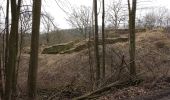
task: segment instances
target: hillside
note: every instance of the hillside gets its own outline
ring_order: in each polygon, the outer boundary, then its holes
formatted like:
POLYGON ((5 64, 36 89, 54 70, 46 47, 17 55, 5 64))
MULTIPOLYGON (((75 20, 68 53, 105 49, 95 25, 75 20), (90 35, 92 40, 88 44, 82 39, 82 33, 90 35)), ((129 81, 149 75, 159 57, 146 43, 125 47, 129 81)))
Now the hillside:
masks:
MULTIPOLYGON (((100 97, 99 100, 114 100, 121 99, 126 100, 128 99, 133 100, 132 97, 135 100, 145 100, 144 98, 142 98, 146 95, 148 99, 146 99, 147 100, 153 100, 155 98, 154 100, 158 100, 156 99, 159 97, 155 96, 163 89, 169 89, 170 85, 169 83, 170 81, 169 77, 170 73, 169 74, 170 68, 169 69, 170 63, 169 61, 170 57, 170 45, 169 34, 166 34, 158 31, 149 31, 151 32, 139 33, 137 34, 136 43, 136 64, 140 78, 144 79, 144 82, 143 82, 137 86, 134 86, 126 87, 122 89, 117 89, 112 91, 108 91, 111 93, 107 93, 103 95, 105 96, 100 97), (134 98, 134 97, 139 96, 138 98, 134 98)), ((128 43, 124 43, 122 44, 117 44, 114 48, 121 50, 121 52, 125 54, 128 60, 128 51, 127 46, 128 48, 128 43)))
MULTIPOLYGON (((91 90, 90 82, 89 63, 88 50, 86 49, 81 51, 68 54, 49 54, 51 55, 45 54, 39 54, 38 83, 39 97, 44 100, 48 98, 53 97, 49 100, 70 100, 71 98, 79 96, 91 90)), ((148 88, 153 81, 158 77, 164 78, 169 77, 170 55, 170 39, 169 35, 158 31, 147 31, 149 32, 137 33, 136 44, 136 65, 139 73, 142 73, 138 76, 145 81, 137 87, 129 87, 121 89, 110 91, 103 96, 97 99, 101 100, 122 99, 120 98, 133 97, 145 94, 149 94, 152 88, 148 88)), ((120 42, 122 43, 110 44, 107 45, 107 53, 106 57, 107 75, 109 77, 115 74, 114 67, 120 63, 121 59, 117 55, 117 54, 121 56, 124 55, 126 63, 128 64, 128 42, 120 42)), ((21 98, 25 92, 26 86, 25 86, 27 78, 29 55, 27 54, 22 54, 22 58, 20 64, 18 84, 19 83, 21 98)), ((169 86, 169 82, 168 84, 165 80, 163 87, 169 86)), ((119 79, 120 79, 125 76, 120 76, 119 79)), ((114 78, 108 81, 114 81, 114 78)), ((153 87, 157 89, 157 85, 153 87)))

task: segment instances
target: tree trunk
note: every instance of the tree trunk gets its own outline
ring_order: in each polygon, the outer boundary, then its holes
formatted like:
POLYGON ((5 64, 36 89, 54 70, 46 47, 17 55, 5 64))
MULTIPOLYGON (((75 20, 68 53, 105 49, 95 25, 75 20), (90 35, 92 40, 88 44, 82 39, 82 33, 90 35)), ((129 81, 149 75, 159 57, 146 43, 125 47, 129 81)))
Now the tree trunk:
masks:
POLYGON ((95 57, 96 71, 96 86, 98 87, 100 79, 100 63, 99 59, 100 61, 99 57, 99 53, 98 40, 98 20, 97 7, 97 0, 94 0, 94 12, 95 24, 95 28, 94 26, 95 30, 94 29, 95 33, 94 31, 95 35, 95 49, 94 47, 95 51, 95 57))
POLYGON ((102 50, 102 63, 103 61, 102 68, 102 77, 104 80, 105 76, 105 0, 101 1, 104 3, 102 3, 103 7, 102 18, 102 47, 103 45, 102 50))
POLYGON ((40 22, 41 6, 41 0, 34 0, 33 3, 33 20, 32 29, 31 44, 30 62, 29 66, 28 79, 28 100, 36 100, 36 94, 37 90, 36 86, 37 78, 38 60, 38 56, 39 40, 40 22))
MULTIPOLYGON (((94 69, 92 63, 93 65, 92 60, 93 59, 91 53, 92 48, 91 50, 91 45, 92 44, 88 43, 88 48, 89 62, 89 69, 90 75, 90 79, 91 85, 90 83, 91 87, 91 90, 95 89, 94 88, 94 69)), ((89 37, 88 38, 90 39, 88 39, 90 43, 91 39, 91 34, 94 32, 92 27, 91 30, 89 33, 89 37)))
POLYGON ((5 83, 6 81, 5 86, 5 100, 10 100, 13 93, 12 92, 14 91, 12 91, 14 87, 14 80, 13 80, 15 76, 14 77, 15 73, 16 61, 17 57, 18 41, 18 28, 19 14, 17 10, 18 10, 17 7, 16 0, 11 0, 11 11, 12 19, 11 30, 9 38, 9 53, 8 62, 6 68, 6 79, 5 83))
POLYGON ((6 11, 5 25, 6 33, 6 41, 5 54, 5 65, 4 70, 5 68, 5 72, 6 74, 6 69, 8 61, 9 47, 9 0, 7 0, 6 11))
POLYGON ((2 62, 2 56, 1 55, 2 55, 0 51, 0 99, 0 100, 4 100, 3 97, 4 97, 4 93, 3 82, 3 77, 2 70, 3 70, 2 67, 3 69, 2 62))
POLYGON ((130 8, 131 6, 130 5, 130 1, 128 0, 129 15, 129 29, 130 35, 129 33, 130 43, 129 49, 130 59, 130 72, 131 76, 136 76, 136 72, 135 59, 135 47, 136 49, 135 44, 135 26, 136 12, 136 0, 133 0, 132 3, 132 9, 130 8))
POLYGON ((13 80, 12 87, 12 100, 16 100, 17 92, 17 69, 18 57, 19 43, 19 33, 18 35, 19 24, 20 10, 20 8, 22 0, 18 0, 17 7, 16 6, 17 12, 16 14, 17 18, 17 28, 16 41, 17 42, 16 45, 16 56, 15 65, 13 73, 13 79, 12 82, 13 80))

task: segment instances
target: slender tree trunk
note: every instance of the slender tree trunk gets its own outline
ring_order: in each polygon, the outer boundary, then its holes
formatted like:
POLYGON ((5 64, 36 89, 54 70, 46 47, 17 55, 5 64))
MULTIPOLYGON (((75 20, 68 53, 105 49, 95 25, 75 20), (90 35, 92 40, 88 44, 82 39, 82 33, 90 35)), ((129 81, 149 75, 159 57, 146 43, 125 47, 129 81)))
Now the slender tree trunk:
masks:
POLYGON ((129 33, 130 43, 129 51, 130 57, 130 72, 131 76, 136 76, 136 72, 135 59, 135 47, 136 49, 135 44, 135 26, 136 12, 136 0, 133 0, 132 3, 132 9, 130 8, 131 6, 130 5, 130 1, 128 0, 129 15, 129 29, 130 35, 129 33))
POLYGON ((32 29, 31 44, 30 62, 29 66, 28 81, 28 100, 36 100, 36 94, 37 90, 36 86, 37 78, 38 60, 38 54, 39 42, 39 38, 40 22, 41 6, 41 0, 33 0, 33 20, 32 29))
POLYGON ((89 31, 89 35, 88 39, 89 37, 88 49, 89 53, 88 51, 89 59, 89 67, 90 77, 91 87, 92 92, 94 88, 94 71, 92 63, 92 59, 91 50, 91 43, 90 45, 91 38, 91 34, 94 32, 92 28, 90 32, 89 31))
POLYGON ((12 100, 16 100, 17 92, 17 69, 18 65, 17 67, 19 58, 18 56, 19 44, 19 33, 18 35, 19 24, 20 10, 20 8, 22 0, 18 0, 17 7, 16 6, 17 11, 17 15, 16 13, 17 19, 17 28, 16 41, 17 42, 16 45, 17 43, 16 50, 16 60, 14 69, 13 74, 13 78, 12 91, 12 100))
MULTIPOLYGON (((23 25, 21 20, 20 26, 21 24, 20 29, 21 27, 20 32, 19 42, 18 45, 19 43, 18 54, 16 67, 16 77, 17 77, 19 76, 18 75, 18 74, 20 63, 21 57, 21 53, 23 45, 23 25)), ((18 79, 19 78, 17 78, 16 78, 16 85, 17 85, 18 79)))
MULTIPOLYGON (((91 87, 91 91, 95 90, 94 89, 95 83, 95 77, 93 63, 93 59, 91 50, 94 48, 91 48, 91 45, 93 44, 88 43, 88 47, 89 51, 88 54, 89 52, 89 63, 90 71, 89 69, 90 73, 90 77, 91 87)), ((94 34, 94 22, 93 24, 94 19, 93 21, 94 16, 93 15, 94 11, 92 10, 92 16, 90 17, 92 17, 91 21, 91 25, 89 35, 88 39, 89 37, 89 43, 93 37, 92 35, 94 34)), ((92 9, 94 8, 94 1, 92 4, 92 9)))
POLYGON ((14 84, 13 80, 14 76, 12 75, 16 75, 13 73, 15 73, 16 61, 17 57, 18 41, 17 37, 18 39, 18 26, 19 16, 17 11, 17 7, 16 0, 11 0, 11 11, 12 19, 11 30, 9 38, 9 53, 8 62, 6 68, 6 76, 5 91, 5 100, 10 100, 13 93, 12 92, 14 91, 12 91, 14 87, 13 86, 13 82, 14 84))
POLYGON ((84 30, 85 39, 87 39, 87 27, 85 27, 84 30))
POLYGON ((115 14, 115 30, 119 29, 118 28, 118 16, 119 15, 115 14))
POLYGON ((46 39, 47 46, 49 43, 49 34, 50 30, 48 26, 47 28, 46 39))
POLYGON ((101 1, 104 3, 102 3, 103 7, 102 18, 102 47, 103 45, 102 52, 102 64, 103 62, 102 67, 102 76, 104 80, 105 78, 105 0, 101 1))
POLYGON ((100 60, 99 56, 99 52, 98 41, 98 20, 97 7, 97 0, 94 0, 94 12, 95 24, 95 28, 94 26, 95 30, 94 29, 95 33, 95 57, 96 71, 96 85, 98 88, 98 86, 100 82, 100 61, 98 60, 100 60))
MULTIPOLYGON (((5 67, 5 43, 6 45, 5 40, 5 33, 4 31, 3 37, 2 41, 3 39, 2 44, 2 67, 5 67)), ((1 21, 0 20, 0 22, 1 22, 1 21)))
POLYGON ((9 0, 7 0, 6 11, 5 25, 6 33, 6 41, 5 54, 5 65, 4 70, 5 68, 5 75, 6 73, 6 69, 8 61, 9 47, 9 0))
POLYGON ((0 51, 0 99, 1 100, 3 100, 4 96, 4 92, 3 83, 3 77, 2 70, 3 70, 2 67, 3 69, 2 62, 2 56, 1 55, 2 55, 0 51))
POLYGON ((47 31, 46 36, 46 42, 48 46, 49 43, 49 33, 47 31))
MULTIPOLYGON (((11 0, 11 11, 12 19, 11 30, 9 38, 9 53, 8 62, 6 68, 6 75, 5 90, 5 100, 10 100, 12 95, 12 94, 16 94, 14 93, 12 93, 14 88, 14 80, 13 80, 15 76, 15 70, 16 64, 18 44, 18 29, 19 13, 18 8, 16 2, 16 0, 11 0)), ((18 6, 20 6, 19 3, 18 6)))
MULTIPOLYGON (((7 0, 6 7, 6 15, 5 22, 6 36, 6 41, 5 54, 5 66, 3 67, 4 71, 4 79, 6 79, 7 69, 8 57, 9 51, 8 47, 9 49, 9 0, 7 0)), ((3 99, 4 99, 4 98, 3 97, 3 99)))
MULTIPOLYGON (((1 97, 3 100, 4 94, 3 81, 3 77, 2 73, 4 69, 3 69, 5 66, 5 32, 1 35, 3 36, 2 39, 2 52, 0 52, 0 87, 1 97)), ((0 22, 1 22, 1 21, 0 20, 0 22)))

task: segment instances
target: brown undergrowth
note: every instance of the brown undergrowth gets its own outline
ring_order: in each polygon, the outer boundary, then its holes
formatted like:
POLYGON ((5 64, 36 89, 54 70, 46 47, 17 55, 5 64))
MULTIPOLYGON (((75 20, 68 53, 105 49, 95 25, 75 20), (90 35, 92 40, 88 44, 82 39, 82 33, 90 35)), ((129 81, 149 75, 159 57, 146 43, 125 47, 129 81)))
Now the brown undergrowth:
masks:
MULTIPOLYGON (((82 51, 68 54, 59 54, 53 55, 43 54, 39 54, 39 60, 38 79, 38 83, 39 97, 43 98, 54 97, 52 98, 59 97, 58 99, 63 100, 68 100, 73 97, 81 95, 91 90, 90 81, 89 62, 88 51, 87 49, 82 51), (54 94, 50 92, 48 92, 53 90, 54 94), (59 96, 64 95, 63 97, 59 96), (64 94, 63 93, 64 90, 64 94)), ((158 31, 158 32, 147 31, 142 33, 137 33, 136 42, 136 60, 137 72, 140 73, 139 77, 144 79, 146 84, 151 83, 154 85, 155 80, 159 77, 168 77, 170 73, 169 74, 170 58, 170 40, 167 34, 158 31)), ((128 58, 129 60, 128 51, 128 42, 122 42, 124 43, 109 44, 106 46, 107 50, 106 58, 107 74, 108 77, 113 75, 114 71, 114 66, 118 66, 121 62, 121 57, 124 56, 126 64, 128 65, 128 58), (118 54, 120 57, 119 59, 118 54)), ((27 76, 29 61, 29 54, 22 54, 22 57, 19 72, 19 77, 18 81, 20 94, 26 93, 26 86, 27 76)), ((147 93, 148 89, 143 89, 144 84, 138 87, 132 87, 126 88, 122 90, 114 90, 114 94, 115 95, 108 96, 113 93, 106 94, 107 98, 112 98, 119 99, 118 95, 123 95, 126 97, 134 93, 134 96, 141 95, 147 93), (119 93, 119 91, 124 91, 123 94, 119 93)), ((105 96, 98 99, 104 100, 105 96)), ((41 99, 44 100, 49 100, 47 99, 41 99)), ((110 99, 105 99, 108 100, 110 99)))

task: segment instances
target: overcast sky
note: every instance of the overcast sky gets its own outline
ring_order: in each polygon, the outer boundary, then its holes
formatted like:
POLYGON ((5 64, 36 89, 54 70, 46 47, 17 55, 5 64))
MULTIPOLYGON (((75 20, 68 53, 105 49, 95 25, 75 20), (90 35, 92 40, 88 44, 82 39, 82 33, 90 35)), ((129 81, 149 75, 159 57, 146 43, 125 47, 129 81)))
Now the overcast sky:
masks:
MULTIPOLYGON (((92 7, 92 2, 93 0, 42 0, 43 8, 42 6, 42 11, 46 11, 47 12, 52 16, 54 17, 55 21, 54 23, 60 28, 71 28, 71 27, 67 22, 65 19, 67 16, 67 15, 64 11, 63 13, 63 9, 66 11, 66 12, 70 12, 71 10, 71 6, 76 7, 83 5, 92 7), (56 1, 58 1, 58 3, 59 4, 57 5, 56 1), (60 5, 60 6, 61 7, 57 6, 60 5), (62 8, 63 8, 62 10, 61 8, 62 8)), ((138 3, 139 6, 137 7, 141 8, 148 7, 152 9, 152 8, 161 7, 165 7, 169 9, 170 9, 170 0, 137 0, 141 2, 138 3), (147 1, 152 1, 150 2, 145 2, 147 1)), ((106 1, 106 5, 110 4, 110 3, 115 0, 104 0, 106 1)), ((7 0, 0 0, 0 5, 5 5, 5 1, 7 0)), ((124 4, 126 4, 127 4, 127 0, 123 0, 124 4)), ((24 2, 28 2, 32 0, 23 0, 24 2)), ((138 13, 140 12, 141 14, 141 11, 138 11, 138 13)), ((101 0, 97 0, 100 1, 101 3, 101 0)), ((128 5, 124 5, 126 6, 128 5)))
MULTIPOLYGON (((63 9, 67 12, 70 12, 71 10, 71 6, 73 6, 73 7, 82 5, 91 6, 92 4, 92 0, 58 0, 54 1, 56 0, 42 0, 44 1, 43 4, 43 8, 48 12, 55 18, 55 22, 58 26, 60 28, 70 28, 70 26, 65 20, 66 16, 67 18, 67 13, 64 12, 63 9), (58 3, 60 6, 60 7, 58 6, 56 2, 57 1, 62 1, 58 3), (67 2, 67 1, 70 2, 70 6, 67 2), (61 7, 62 7, 62 9, 60 8, 61 7), (62 4, 63 2, 63 6, 62 4)), ((44 9, 42 9, 42 10, 43 11, 44 9)))
MULTIPOLYGON (((70 28, 69 24, 65 21, 65 17, 67 17, 67 14, 59 7, 58 6, 56 2, 57 1, 59 1, 63 2, 63 5, 59 2, 59 4, 65 11, 70 12, 71 7, 70 6, 68 3, 69 1, 70 3, 74 8, 74 6, 78 6, 82 5, 91 6, 92 4, 92 0, 56 0, 56 1, 54 0, 43 0, 43 6, 47 12, 48 12, 55 18, 55 22, 58 26, 60 28, 70 28)), ((170 9, 170 0, 151 0, 153 1, 149 0, 139 0, 142 1, 138 4, 141 6, 139 6, 140 8, 147 7, 151 8, 152 10, 152 8, 161 7, 165 7, 169 9, 170 9), (152 1, 150 2, 145 2, 147 1, 152 1)), ((107 5, 110 4, 111 1, 114 1, 112 0, 106 0, 106 3, 107 5)), ((127 0, 124 0, 123 1, 126 5, 127 0)), ((98 0, 100 1, 102 0, 98 0)))

